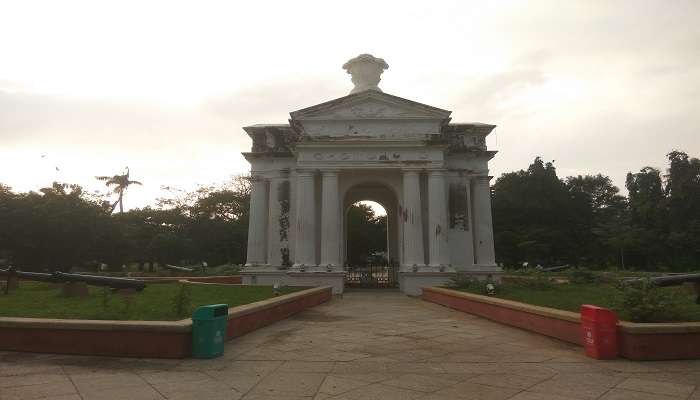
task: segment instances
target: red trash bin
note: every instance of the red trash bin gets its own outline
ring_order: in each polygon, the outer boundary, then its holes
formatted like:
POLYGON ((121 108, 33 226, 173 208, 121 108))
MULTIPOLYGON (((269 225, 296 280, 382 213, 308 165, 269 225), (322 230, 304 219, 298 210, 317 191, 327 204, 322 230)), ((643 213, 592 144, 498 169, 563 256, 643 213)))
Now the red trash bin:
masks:
POLYGON ((617 318, 614 312, 604 308, 591 305, 581 305, 581 314, 583 343, 586 355, 592 358, 599 359, 613 359, 617 358, 618 351, 617 346, 617 318))

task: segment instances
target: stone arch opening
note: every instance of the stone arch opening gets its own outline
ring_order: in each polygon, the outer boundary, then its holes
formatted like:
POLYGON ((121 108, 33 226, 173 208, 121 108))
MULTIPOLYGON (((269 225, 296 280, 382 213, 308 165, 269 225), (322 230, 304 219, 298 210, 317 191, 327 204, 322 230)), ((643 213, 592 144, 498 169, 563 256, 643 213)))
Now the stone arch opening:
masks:
POLYGON ((385 183, 376 181, 370 181, 356 184, 347 189, 343 197, 343 238, 342 242, 343 246, 342 256, 345 264, 349 262, 351 258, 348 253, 348 212, 351 205, 363 201, 369 201, 377 203, 383 207, 386 213, 386 258, 389 263, 396 263, 400 262, 399 251, 399 236, 398 211, 399 203, 394 188, 385 183))
POLYGON ((346 264, 353 265, 388 263, 388 241, 387 216, 385 208, 379 203, 367 200, 363 200, 350 204, 344 211, 345 228, 344 233, 346 250, 345 254, 346 264))

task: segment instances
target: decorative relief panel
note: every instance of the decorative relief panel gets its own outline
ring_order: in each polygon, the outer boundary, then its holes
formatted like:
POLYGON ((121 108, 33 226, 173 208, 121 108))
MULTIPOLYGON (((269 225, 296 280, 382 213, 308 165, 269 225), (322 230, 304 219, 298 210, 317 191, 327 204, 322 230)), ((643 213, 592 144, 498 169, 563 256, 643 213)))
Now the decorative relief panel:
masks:
POLYGON ((325 138, 330 137, 370 137, 389 140, 404 139, 423 140, 434 134, 439 134, 440 128, 438 121, 367 121, 357 120, 355 121, 307 121, 301 122, 305 133, 310 136, 321 137, 325 138))
POLYGON ((431 154, 429 151, 415 150, 417 151, 366 151, 344 152, 335 151, 329 152, 322 152, 302 153, 300 159, 302 160, 321 162, 382 162, 415 161, 439 161, 443 159, 440 153, 431 154))

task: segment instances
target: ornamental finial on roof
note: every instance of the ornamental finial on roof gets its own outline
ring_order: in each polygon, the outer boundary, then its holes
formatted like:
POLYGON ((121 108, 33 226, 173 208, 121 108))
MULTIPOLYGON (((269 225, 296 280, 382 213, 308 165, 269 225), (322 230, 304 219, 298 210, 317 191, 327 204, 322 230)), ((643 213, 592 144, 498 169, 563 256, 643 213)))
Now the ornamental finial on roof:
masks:
POLYGON ((352 81, 355 85, 350 94, 356 93, 367 90, 371 90, 382 91, 378 86, 381 79, 381 75, 385 69, 388 69, 388 65, 383 59, 375 57, 369 54, 362 54, 348 61, 343 65, 343 69, 347 70, 347 73, 352 75, 352 81))

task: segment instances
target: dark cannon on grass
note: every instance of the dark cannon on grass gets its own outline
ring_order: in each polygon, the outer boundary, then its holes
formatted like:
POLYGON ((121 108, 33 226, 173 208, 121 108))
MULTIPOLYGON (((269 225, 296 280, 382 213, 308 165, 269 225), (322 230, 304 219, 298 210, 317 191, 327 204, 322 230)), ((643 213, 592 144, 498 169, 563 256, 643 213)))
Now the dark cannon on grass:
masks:
POLYGON ((179 272, 186 272, 190 273, 194 271, 194 269, 186 267, 182 267, 168 264, 165 264, 164 267, 172 271, 179 272))
POLYGON ((572 265, 566 264, 567 265, 556 266, 545 268, 538 269, 542 272, 556 272, 565 270, 572 267, 570 266, 572 265))
POLYGON ((46 273, 28 272, 16 270, 13 266, 5 270, 0 269, 0 276, 5 276, 7 283, 5 290, 6 293, 12 288, 16 287, 19 279, 56 284, 64 284, 64 293, 71 294, 71 289, 78 285, 88 285, 106 287, 115 290, 128 290, 140 292, 145 288, 146 284, 142 281, 134 279, 102 276, 66 273, 58 271, 51 273, 46 273))
POLYGON ((632 285, 644 282, 648 280, 651 284, 660 287, 681 286, 686 283, 693 284, 696 294, 697 294, 696 303, 700 305, 700 273, 693 274, 676 274, 657 277, 645 278, 633 278, 622 280, 622 285, 632 285))

